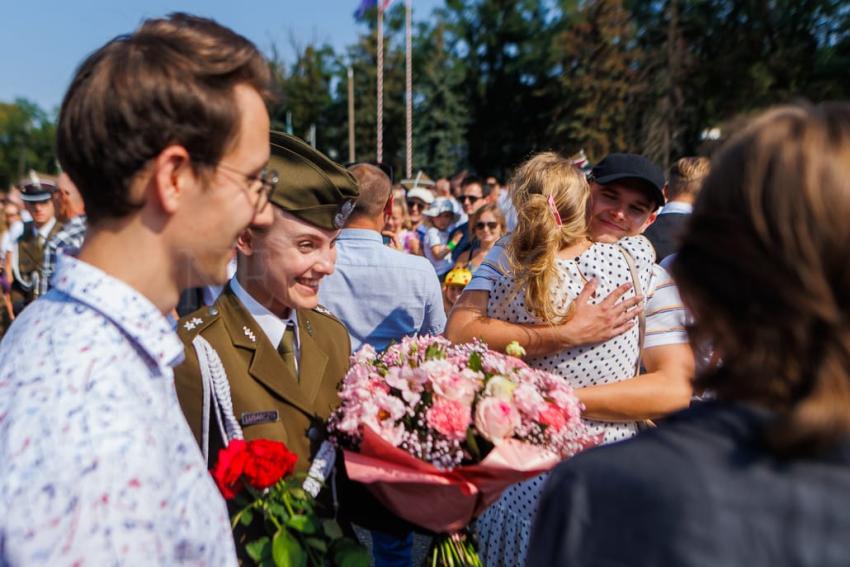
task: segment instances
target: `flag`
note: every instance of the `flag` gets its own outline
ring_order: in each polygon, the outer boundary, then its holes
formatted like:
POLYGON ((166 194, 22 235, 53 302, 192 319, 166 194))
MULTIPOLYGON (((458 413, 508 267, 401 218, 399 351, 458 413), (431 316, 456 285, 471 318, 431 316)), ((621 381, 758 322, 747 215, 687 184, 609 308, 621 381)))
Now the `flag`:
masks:
POLYGON ((368 10, 373 9, 378 7, 378 2, 381 2, 381 10, 386 11, 390 4, 391 4, 392 0, 361 0, 360 5, 354 14, 357 19, 362 19, 368 10))

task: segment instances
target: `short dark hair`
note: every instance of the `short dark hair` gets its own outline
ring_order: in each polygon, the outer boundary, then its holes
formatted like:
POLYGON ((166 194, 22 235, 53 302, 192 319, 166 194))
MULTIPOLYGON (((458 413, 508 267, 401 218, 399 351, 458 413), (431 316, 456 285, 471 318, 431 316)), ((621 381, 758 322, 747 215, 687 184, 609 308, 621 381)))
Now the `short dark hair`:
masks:
POLYGON ((216 164, 237 139, 241 117, 234 102, 234 87, 245 83, 267 98, 269 79, 268 64, 250 41, 212 20, 177 12, 163 19, 146 20, 133 34, 118 36, 90 55, 78 68, 62 103, 57 131, 57 152, 60 162, 82 194, 90 222, 97 223, 100 219, 124 216, 144 205, 130 200, 128 189, 131 181, 146 163, 170 144, 183 145, 192 157, 196 170, 216 164))
POLYGON ((482 197, 488 197, 491 191, 491 187, 482 181, 482 179, 476 176, 471 175, 466 177, 461 183, 461 190, 462 190, 471 185, 475 184, 479 185, 482 189, 482 197))

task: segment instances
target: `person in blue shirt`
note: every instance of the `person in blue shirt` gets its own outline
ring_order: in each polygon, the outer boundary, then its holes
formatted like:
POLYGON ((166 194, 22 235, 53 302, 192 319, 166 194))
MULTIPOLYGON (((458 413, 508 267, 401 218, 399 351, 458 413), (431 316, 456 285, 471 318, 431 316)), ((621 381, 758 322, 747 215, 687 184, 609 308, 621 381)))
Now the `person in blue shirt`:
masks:
POLYGON ((446 320, 439 281, 431 263, 425 258, 404 253, 383 244, 381 233, 387 215, 391 214, 392 206, 390 179, 377 167, 366 164, 359 164, 349 168, 359 182, 361 192, 349 219, 337 240, 337 259, 335 272, 324 279, 320 286, 320 302, 345 323, 351 336, 353 352, 367 343, 380 351, 405 336, 442 333, 446 320))
MULTIPOLYGON (((360 193, 352 213, 337 240, 337 259, 334 273, 322 279, 319 292, 320 302, 348 327, 353 353, 367 343, 379 351, 407 336, 442 333, 446 320, 440 284, 433 266, 427 259, 398 251, 383 243, 381 232, 392 209, 391 183, 389 177, 377 167, 369 164, 357 164, 349 168, 358 182, 360 193)), ((412 535, 409 525, 385 511, 376 515, 372 509, 366 518, 351 518, 358 523, 367 523, 372 532, 374 564, 378 567, 412 565, 412 535)))

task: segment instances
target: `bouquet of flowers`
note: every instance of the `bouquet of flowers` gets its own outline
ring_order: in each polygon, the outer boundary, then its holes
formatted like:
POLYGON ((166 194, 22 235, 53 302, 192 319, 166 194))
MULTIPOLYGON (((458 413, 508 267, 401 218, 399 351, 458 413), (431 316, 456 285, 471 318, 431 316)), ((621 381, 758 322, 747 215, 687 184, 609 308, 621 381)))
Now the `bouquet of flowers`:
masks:
POLYGON ((336 522, 331 519, 321 519, 315 514, 313 498, 302 488, 302 480, 293 473, 297 458, 283 443, 264 439, 248 441, 233 438, 226 448, 221 450, 212 474, 224 498, 236 502, 239 510, 232 518, 232 528, 251 526, 256 520, 267 534, 247 543, 244 551, 258 566, 323 566, 327 565, 368 566, 369 560, 366 550, 350 538, 345 538, 336 522))
MULTIPOLYGON (((602 441, 587 431, 580 418, 582 406, 562 377, 529 367, 519 358, 525 352, 513 342, 507 356, 490 350, 480 341, 456 346, 438 336, 407 338, 380 354, 367 345, 352 357, 352 364, 340 391, 341 405, 331 416, 327 427, 332 439, 344 449, 345 468, 350 479, 367 484, 374 496, 396 515, 435 533, 452 534, 462 530, 511 484, 546 471, 565 458, 602 441)), ((447 563, 478 565, 476 553, 470 543, 457 535, 442 538, 434 552, 447 563)))

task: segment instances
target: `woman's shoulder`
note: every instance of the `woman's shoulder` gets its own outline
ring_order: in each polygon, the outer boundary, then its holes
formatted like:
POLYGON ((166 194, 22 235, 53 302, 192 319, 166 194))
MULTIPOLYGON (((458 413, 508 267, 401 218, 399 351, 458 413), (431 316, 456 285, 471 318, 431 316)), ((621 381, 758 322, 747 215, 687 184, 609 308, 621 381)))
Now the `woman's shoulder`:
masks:
POLYGON ((620 239, 617 244, 623 249, 631 254, 635 261, 651 265, 656 262, 655 251, 650 241, 644 235, 637 235, 620 239))

